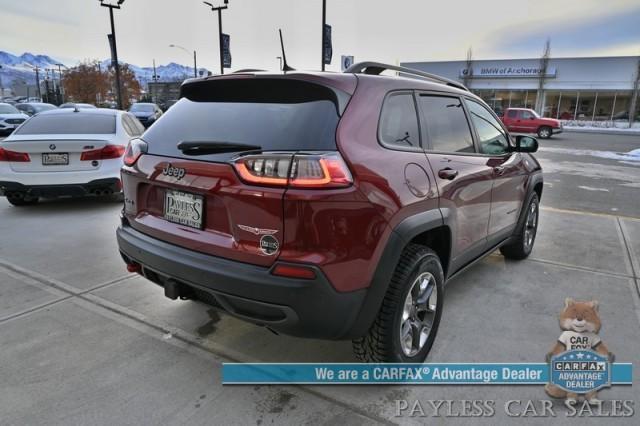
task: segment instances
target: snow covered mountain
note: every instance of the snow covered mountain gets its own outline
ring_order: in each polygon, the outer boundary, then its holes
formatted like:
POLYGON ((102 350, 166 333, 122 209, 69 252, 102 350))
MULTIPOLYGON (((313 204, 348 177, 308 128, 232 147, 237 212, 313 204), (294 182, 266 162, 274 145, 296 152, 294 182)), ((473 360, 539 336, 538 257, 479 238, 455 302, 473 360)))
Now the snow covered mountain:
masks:
MULTIPOLYGON (((193 66, 186 66, 172 62, 166 65, 161 65, 156 67, 156 72, 159 78, 158 81, 181 81, 187 78, 193 77, 193 66)), ((138 79, 144 87, 147 83, 153 79, 153 67, 142 67, 132 64, 127 64, 133 71, 138 79)), ((105 69, 111 64, 111 59, 107 59, 101 62, 101 66, 105 69)), ((198 67, 198 74, 207 75, 208 71, 207 69, 198 67)))
MULTIPOLYGON (((40 78, 43 79, 47 76, 47 70, 51 70, 55 70, 55 78, 58 78, 58 64, 62 63, 46 55, 37 55, 27 52, 19 56, 14 55, 0 50, 0 81, 3 87, 11 87, 15 85, 34 85, 36 80, 35 75, 35 67, 40 68, 40 78)), ((171 64, 156 66, 156 72, 159 77, 159 81, 181 81, 186 78, 193 76, 193 67, 170 63, 171 64)), ((142 67, 129 63, 129 67, 133 70, 141 84, 146 88, 147 82, 152 81, 153 75, 153 67, 142 67)), ((100 63, 105 70, 110 64, 111 60, 105 60, 100 63)), ((209 72, 203 68, 199 68, 199 72, 205 75, 209 72)), ((52 72, 49 71, 49 76, 53 78, 52 72)))
POLYGON ((14 83, 21 85, 25 83, 31 85, 35 84, 35 68, 36 66, 42 69, 42 79, 46 76, 46 69, 58 69, 57 64, 61 63, 45 55, 35 55, 27 52, 19 56, 13 55, 6 52, 0 51, 0 79, 3 87, 11 87, 14 83))

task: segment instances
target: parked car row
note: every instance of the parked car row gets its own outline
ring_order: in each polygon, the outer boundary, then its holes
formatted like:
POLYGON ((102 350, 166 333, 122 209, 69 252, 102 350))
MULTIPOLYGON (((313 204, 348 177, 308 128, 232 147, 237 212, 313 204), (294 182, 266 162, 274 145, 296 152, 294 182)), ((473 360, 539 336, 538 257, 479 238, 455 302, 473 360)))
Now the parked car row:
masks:
MULTIPOLYGON (((19 126, 30 117, 43 112, 55 109, 98 109, 95 105, 84 103, 64 103, 58 107, 50 103, 36 102, 17 102, 8 103, 4 102, 0 104, 0 136, 5 136, 12 133, 19 126)), ((134 103, 129 110, 142 124, 146 128, 152 125, 158 119, 162 116, 163 112, 159 106, 153 103, 134 103)))

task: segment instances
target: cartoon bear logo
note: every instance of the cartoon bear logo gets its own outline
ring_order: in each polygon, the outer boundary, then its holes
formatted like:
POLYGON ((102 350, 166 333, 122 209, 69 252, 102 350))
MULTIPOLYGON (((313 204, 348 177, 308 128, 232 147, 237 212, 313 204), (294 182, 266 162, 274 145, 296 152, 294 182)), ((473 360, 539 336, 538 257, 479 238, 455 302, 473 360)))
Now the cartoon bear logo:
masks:
MULTIPOLYGON (((598 310, 599 305, 597 301, 576 301, 571 298, 566 298, 564 307, 559 317, 559 325, 563 331, 551 351, 547 355, 547 363, 554 356, 570 350, 591 350, 608 357, 610 362, 613 362, 614 356, 607 348, 598 334, 601 328, 601 322, 598 310)), ((548 395, 555 398, 565 398, 569 402, 573 403, 577 401, 578 395, 564 390, 548 382, 545 386, 545 390, 548 395)), ((585 394, 585 399, 590 403, 596 404, 600 402, 597 398, 597 391, 592 391, 585 394)))

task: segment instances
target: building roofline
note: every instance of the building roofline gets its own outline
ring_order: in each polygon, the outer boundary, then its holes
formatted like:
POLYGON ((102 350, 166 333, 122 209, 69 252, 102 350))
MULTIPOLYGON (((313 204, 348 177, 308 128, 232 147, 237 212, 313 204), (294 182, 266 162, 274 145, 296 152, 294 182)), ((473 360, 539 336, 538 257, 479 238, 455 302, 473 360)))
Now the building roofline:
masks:
MULTIPOLYGON (((640 59, 640 55, 624 55, 620 56, 586 56, 564 57, 550 57, 549 60, 565 60, 588 59, 594 59, 598 60, 603 59, 622 59, 633 58, 640 59)), ((515 58, 491 59, 473 58, 471 62, 477 62, 484 61, 488 62, 509 61, 519 61, 540 60, 540 57, 531 57, 527 58, 515 58)), ((466 63, 466 59, 455 59, 453 60, 429 61, 401 61, 400 63, 405 65, 409 64, 430 63, 430 64, 459 62, 466 63)))

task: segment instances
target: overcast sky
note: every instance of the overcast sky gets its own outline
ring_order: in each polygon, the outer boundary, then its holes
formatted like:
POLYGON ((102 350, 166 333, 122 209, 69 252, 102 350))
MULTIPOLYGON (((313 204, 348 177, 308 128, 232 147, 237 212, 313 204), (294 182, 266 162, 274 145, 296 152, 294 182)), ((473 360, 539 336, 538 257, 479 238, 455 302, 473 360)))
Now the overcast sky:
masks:
MULTIPOLYGON (((391 62, 464 59, 468 46, 472 47, 476 59, 538 57, 548 36, 552 40, 552 56, 640 55, 640 2, 636 0, 541 0, 531 1, 495 0, 461 1, 401 0, 328 0, 327 21, 333 27, 334 59, 328 70, 339 70, 341 54, 354 54, 357 60, 373 60, 391 62)), ((99 0, 0 0, 0 49, 16 54, 27 52, 49 55, 71 66, 83 59, 105 59, 110 56, 106 35, 109 31, 108 10, 99 6, 99 0)), ((185 52, 167 46, 173 43, 198 52, 199 65, 218 72, 217 17, 198 0, 125 0, 122 10, 116 11, 116 27, 120 60, 143 66, 151 66, 153 59, 159 64, 178 62, 190 65, 192 60, 185 52)), ((230 0, 229 9, 223 12, 223 31, 230 34, 234 69, 247 68, 277 69, 280 52, 277 29, 283 29, 289 64, 299 69, 318 69, 320 61, 321 0, 230 0)), ((224 0, 208 0, 215 4, 222 4, 224 0)))

